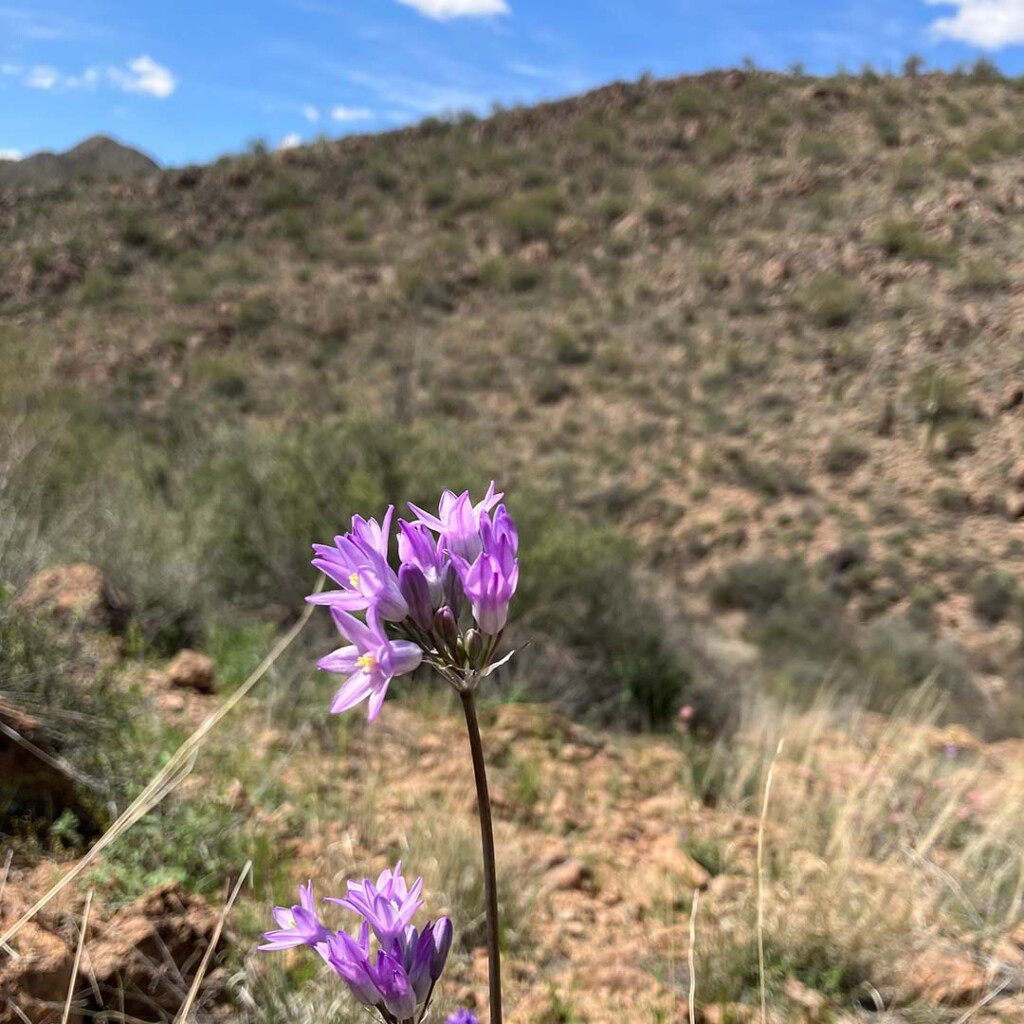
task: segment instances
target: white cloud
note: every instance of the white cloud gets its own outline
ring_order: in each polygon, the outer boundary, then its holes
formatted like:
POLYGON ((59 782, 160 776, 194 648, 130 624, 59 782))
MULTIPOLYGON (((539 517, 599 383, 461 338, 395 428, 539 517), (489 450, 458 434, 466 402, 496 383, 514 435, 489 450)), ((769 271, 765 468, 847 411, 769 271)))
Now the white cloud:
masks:
POLYGON ((101 76, 99 69, 92 67, 85 69, 81 76, 69 76, 63 79, 61 83, 62 87, 71 89, 82 88, 93 88, 99 83, 101 76))
MULTIPOLYGON (((162 99, 170 96, 177 89, 178 81, 171 72, 146 54, 127 61, 125 67, 87 68, 77 75, 66 74, 50 66, 38 65, 28 69, 21 81, 26 87, 49 91, 59 91, 81 89, 92 89, 104 83, 121 91, 147 95, 162 99)), ((22 73, 22 69, 14 65, 0 63, 0 74, 17 75, 22 73)))
POLYGON ((139 93, 163 99, 173 94, 178 84, 177 80, 170 70, 159 64, 146 54, 127 61, 127 70, 120 68, 109 68, 107 74, 112 84, 126 92, 139 93))
POLYGON ((23 84, 30 88, 45 90, 51 90, 61 82, 61 76, 56 70, 48 66, 38 65, 31 69, 23 80, 23 84))
POLYGON ((21 151, 13 148, 0 148, 0 161, 17 161, 21 159, 23 155, 21 151))
POLYGON ((988 49, 995 50, 1008 46, 1024 44, 1024 0, 925 0, 930 5, 958 8, 954 15, 937 19, 931 26, 931 32, 936 38, 957 40, 988 49))
POLYGON ((277 148, 280 150, 287 150, 296 148, 302 144, 302 138, 296 133, 289 133, 282 138, 279 143, 277 148))
POLYGON ((462 17, 476 17, 511 14, 511 10, 506 0, 398 0, 399 3, 412 8, 427 17, 441 21, 462 17))
POLYGON ((331 116, 333 120, 340 122, 351 122, 367 120, 373 118, 373 113, 370 109, 363 107, 349 107, 341 105, 334 107, 331 111, 331 116))
POLYGON ((310 105, 306 105, 302 111, 303 116, 311 123, 316 124, 320 119, 320 112, 317 107, 310 105))

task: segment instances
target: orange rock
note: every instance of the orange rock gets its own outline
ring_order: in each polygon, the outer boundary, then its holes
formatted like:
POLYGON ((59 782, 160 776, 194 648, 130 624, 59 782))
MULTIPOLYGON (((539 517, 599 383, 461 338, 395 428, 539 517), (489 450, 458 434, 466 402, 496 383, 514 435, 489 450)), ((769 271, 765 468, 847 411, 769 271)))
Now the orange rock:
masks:
POLYGON ((24 613, 34 615, 48 615, 63 623, 77 623, 92 629, 107 631, 120 631, 127 624, 128 614, 126 601, 123 595, 109 584, 99 568, 85 563, 78 563, 53 567, 32 577, 15 599, 14 606, 24 613))
POLYGON ((183 649, 176 654, 168 667, 168 681, 173 686, 192 689, 204 693, 209 693, 214 691, 215 670, 213 661, 207 656, 191 649, 183 649))
POLYGON ((926 951, 909 963, 906 978, 907 984, 916 997, 935 1005, 946 1006, 964 1006, 974 1003, 988 992, 991 979, 985 971, 970 960, 963 957, 937 951, 926 951))

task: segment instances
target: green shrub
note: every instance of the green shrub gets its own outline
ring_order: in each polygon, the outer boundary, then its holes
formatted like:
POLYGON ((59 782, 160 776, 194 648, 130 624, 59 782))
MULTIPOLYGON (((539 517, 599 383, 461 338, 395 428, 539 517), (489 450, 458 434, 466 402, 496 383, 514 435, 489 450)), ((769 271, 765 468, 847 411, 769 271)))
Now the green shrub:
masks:
POLYGON ((950 247, 928 237, 919 222, 914 220, 890 220, 883 221, 879 236, 879 242, 884 252, 890 256, 901 256, 907 259, 934 262, 944 262, 950 258, 950 247))
POLYGON ((778 604, 786 600, 788 594, 803 585, 806 577, 806 569, 795 561, 783 561, 768 555, 732 562, 712 580, 711 595, 713 603, 719 608, 741 610, 758 614, 766 613, 778 604))
POLYGON ((685 82, 679 86, 673 94, 670 102, 673 115, 678 118, 695 118, 705 116, 714 110, 714 98, 710 91, 704 86, 694 82, 685 82))
POLYGON ((564 207, 564 200, 559 191, 553 188, 535 191, 506 201, 498 210, 498 218, 507 231, 519 242, 526 242, 536 240, 549 240, 553 238, 558 218, 564 207))
POLYGON ((242 336, 252 336, 257 335, 277 320, 279 314, 276 302, 272 295, 265 293, 251 296, 241 301, 236 311, 235 320, 236 327, 242 336))
POLYGON ((668 724, 677 711, 692 677, 688 668, 669 648, 654 595, 636 579, 633 549, 623 537, 611 531, 577 524, 568 530, 562 517, 546 511, 525 516, 521 524, 523 564, 531 567, 521 578, 517 601, 516 635, 533 637, 535 648, 523 651, 524 672, 534 696, 555 701, 578 717, 628 727, 656 727, 668 724), (553 673, 543 665, 558 666, 553 673))
POLYGON ((732 158, 740 150, 739 142, 732 128, 726 124, 720 124, 711 128, 699 141, 700 152, 705 159, 712 164, 721 164, 732 158))
POLYGON ((863 304, 864 292, 856 281, 835 272, 827 272, 818 276, 808 285, 803 294, 803 303, 813 321, 820 327, 833 328, 844 326, 851 322, 863 304))
POLYGON ((976 445, 978 429, 977 424, 971 419, 965 416, 961 416, 944 423, 941 434, 940 450, 942 455, 950 459, 973 453, 976 449, 976 445))
POLYGON ((981 256, 967 262, 964 268, 960 287, 965 291, 983 294, 992 294, 1006 289, 1010 282, 1010 277, 1003 263, 990 256, 981 256))
POLYGON ((830 442, 825 459, 825 467, 828 472, 835 475, 847 475, 853 472, 866 462, 869 457, 869 453, 862 445, 848 438, 836 437, 830 442))
POLYGON ((601 220, 606 224, 611 224, 629 212, 631 208, 631 200, 629 196, 616 194, 604 197, 599 204, 598 211, 601 220))
POLYGON ((310 193, 304 190, 298 182, 289 178, 273 181, 262 196, 261 205, 265 213, 276 213, 299 209, 312 205, 314 198, 310 193))
POLYGON ((551 340, 552 351, 556 361, 564 365, 579 365, 587 362, 591 357, 591 352, 589 347, 579 341, 571 332, 564 328, 558 328, 552 333, 551 340))
POLYGON ((817 135, 803 135, 798 145, 798 155, 809 158, 815 164, 842 164, 846 158, 845 152, 839 140, 835 136, 819 134, 817 135))
POLYGON ((365 217, 359 214, 355 214, 346 223, 344 229, 344 236, 347 241, 354 244, 358 244, 366 242, 371 238, 371 231, 365 217))
POLYGON ((227 353, 221 356, 196 357, 190 368, 190 376, 193 381, 201 386, 209 395, 230 400, 241 399, 248 391, 249 368, 245 360, 237 354, 227 353))
POLYGON ((880 140, 885 147, 894 148, 899 147, 901 140, 901 132, 899 122, 892 114, 883 110, 877 110, 872 117, 872 122, 880 140))
POLYGON ((572 385, 562 377, 546 371, 537 381, 534 387, 533 393, 535 401, 541 405, 553 405, 570 396, 573 392, 572 385))
POLYGON ((162 239, 156 227, 138 213, 133 211, 127 214, 122 221, 120 229, 121 240, 127 245, 134 248, 146 248, 153 252, 159 251, 162 243, 162 239))
POLYGON ((924 366, 914 374, 911 383, 911 397, 919 420, 933 424, 939 424, 962 418, 970 410, 967 382, 961 375, 949 372, 936 365, 924 366))
POLYGON ((425 184, 423 192, 424 204, 428 210, 439 210, 451 205, 455 199, 456 185, 454 178, 450 176, 432 178, 425 184))
POLYGON ((122 279, 104 268, 94 267, 87 271, 82 281, 80 294, 83 303, 93 305, 108 303, 120 297, 124 291, 124 283, 122 279))
POLYGON ((894 188, 901 192, 913 192, 919 190, 926 184, 932 161, 927 153, 919 149, 915 149, 904 156, 895 164, 894 188))
POLYGON ((971 593, 975 615, 986 623, 994 625, 1004 620, 1018 603, 1018 588, 1016 579, 1006 572, 990 571, 981 574, 974 581, 971 588, 971 593))

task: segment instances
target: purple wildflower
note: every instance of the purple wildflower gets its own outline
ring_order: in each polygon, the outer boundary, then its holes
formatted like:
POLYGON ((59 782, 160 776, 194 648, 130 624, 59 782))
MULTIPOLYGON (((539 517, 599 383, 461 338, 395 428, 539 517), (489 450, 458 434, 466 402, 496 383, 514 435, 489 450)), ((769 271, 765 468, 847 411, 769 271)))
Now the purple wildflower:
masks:
POLYGON ((369 720, 374 721, 380 712, 391 678, 414 671, 422 661, 423 653, 420 647, 411 641, 390 640, 384 631, 380 613, 376 607, 371 607, 367 614, 367 624, 363 623, 336 605, 329 608, 338 629, 353 645, 337 649, 320 660, 317 667, 325 671, 349 675, 348 679, 335 695, 329 711, 336 713, 350 709, 369 696, 369 720))
POLYGON ((446 1024, 478 1024, 478 1019, 472 1012, 464 1008, 459 1008, 450 1014, 446 1021, 446 1024))
POLYGON ((311 564, 340 585, 341 589, 312 595, 306 599, 310 603, 340 608, 346 611, 360 611, 373 606, 378 608, 383 619, 390 621, 401 621, 407 617, 409 610, 400 589, 398 577, 387 561, 389 531, 394 508, 390 505, 382 523, 354 516, 350 533, 335 537, 333 545, 313 544, 316 556, 311 564))
POLYGON ((266 941, 257 948, 263 950, 279 950, 301 945, 308 945, 318 950, 323 955, 330 934, 317 917, 311 882, 304 886, 300 886, 300 904, 290 908, 275 907, 272 914, 280 928, 266 932, 264 936, 266 941))
POLYGON ((419 897, 422 889, 423 881, 421 876, 409 887, 401 873, 401 860, 393 870, 387 869, 378 878, 376 885, 368 879, 357 882, 348 881, 347 896, 343 899, 330 898, 330 902, 334 902, 365 917, 381 945, 389 948, 399 936, 403 935, 412 918, 424 903, 419 897))
POLYGON ((347 932, 339 931, 329 938, 325 959, 347 984, 354 997, 363 1005, 375 1007, 381 1003, 382 999, 369 964, 370 953, 368 924, 364 921, 361 927, 358 941, 352 938, 347 932))
POLYGON ((518 584, 518 535, 513 521, 502 504, 495 513, 493 524, 486 513, 480 516, 481 550, 471 565, 459 558, 454 559, 465 593, 471 604, 474 617, 482 632, 492 636, 499 634, 506 624, 509 604, 518 584))
POLYGON ((495 484, 491 481, 484 499, 473 506, 467 490, 457 496, 448 489, 441 496, 437 517, 409 502, 409 507, 418 517, 417 522, 440 534, 445 549, 455 556, 471 561, 483 550, 480 535, 480 518, 492 509, 503 497, 503 493, 495 493, 495 484))
POLYGON ((300 888, 300 906, 274 909, 274 916, 281 929, 267 933, 268 942, 259 949, 274 950, 304 944, 312 946, 348 987, 356 1000, 365 1006, 376 1009, 385 1024, 421 1024, 427 1014, 434 988, 444 969, 453 937, 450 919, 442 917, 419 930, 409 922, 421 905, 422 877, 409 886, 402 874, 402 861, 381 873, 374 884, 370 879, 349 882, 345 899, 328 898, 328 902, 337 903, 363 917, 355 937, 343 929, 330 934, 316 917, 311 883, 300 888), (371 947, 371 935, 376 935, 376 948, 371 947))
POLYGON ((400 520, 399 525, 398 546, 399 556, 402 566, 412 566, 420 570, 429 586, 431 601, 435 608, 441 603, 443 576, 448 560, 445 554, 443 538, 434 536, 430 529, 422 523, 409 523, 400 520))

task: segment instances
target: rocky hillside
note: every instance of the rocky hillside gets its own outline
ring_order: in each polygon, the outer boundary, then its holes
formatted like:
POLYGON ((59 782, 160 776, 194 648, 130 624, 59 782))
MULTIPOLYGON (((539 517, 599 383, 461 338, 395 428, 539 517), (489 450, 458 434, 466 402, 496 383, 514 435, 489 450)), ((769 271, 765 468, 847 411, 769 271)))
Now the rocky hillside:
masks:
POLYGON ((529 629, 556 637, 546 657, 572 649, 562 692, 634 691, 658 671, 668 680, 637 717, 662 722, 680 702, 679 679, 718 675, 805 702, 824 682, 885 708, 928 679, 949 696, 951 715, 1005 735, 1022 729, 1021 575, 1024 570, 1024 359, 1021 338, 1023 91, 982 63, 972 74, 814 79, 742 72, 614 85, 573 100, 270 154, 259 152, 115 185, 76 183, 3 193, 0 203, 0 339, 4 359, 19 372, 4 394, 17 466, 20 542, 3 570, 14 585, 55 557, 98 561, 147 608, 146 634, 189 633, 223 610, 295 607, 310 583, 302 554, 313 535, 331 536, 348 513, 439 487, 439 475, 473 484, 498 476, 535 524, 537 571, 632 580, 629 599, 605 584, 538 588, 529 629), (607 623, 644 621, 670 649, 638 665, 587 638, 578 598, 605 594, 607 623), (564 516, 578 547, 569 555, 552 540, 564 516), (617 540, 580 540, 580 528, 612 530, 617 540))
POLYGON ((99 181, 137 177, 158 170, 158 165, 149 157, 108 137, 98 135, 88 138, 64 153, 39 152, 18 161, 0 161, 0 189, 43 187, 84 180, 99 181))

